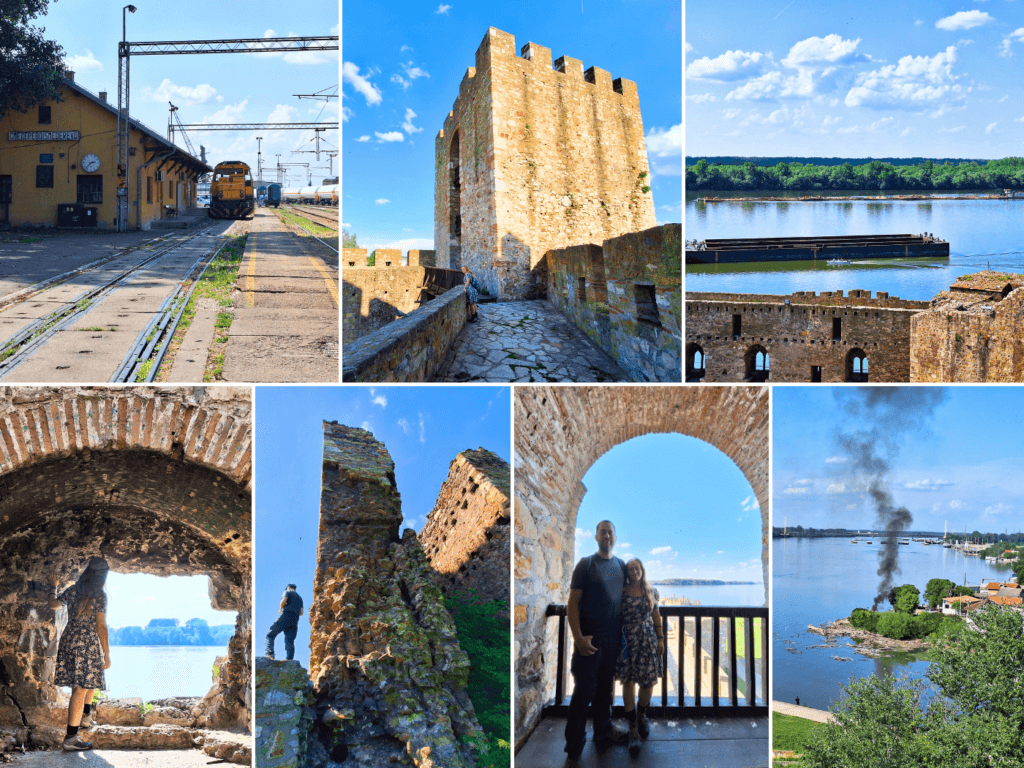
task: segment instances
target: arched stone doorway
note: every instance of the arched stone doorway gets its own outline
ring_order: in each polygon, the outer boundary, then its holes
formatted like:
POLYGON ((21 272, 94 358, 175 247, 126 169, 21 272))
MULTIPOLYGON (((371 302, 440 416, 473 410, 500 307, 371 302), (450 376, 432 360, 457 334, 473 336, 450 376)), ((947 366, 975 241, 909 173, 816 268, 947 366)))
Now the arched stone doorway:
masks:
POLYGON ((700 382, 704 380, 706 369, 706 354, 704 348, 695 342, 687 344, 685 353, 686 369, 686 382, 700 382))
POLYGON ((859 348, 854 348, 846 355, 846 374, 845 381, 852 382, 865 383, 869 381, 869 363, 867 355, 865 351, 859 348))
POLYGON ((70 388, 4 388, 0 393, 0 546, 2 600, 0 612, 0 726, 23 730, 19 735, 45 745, 62 738, 63 702, 53 682, 54 663, 65 611, 49 609, 48 590, 56 584, 61 589, 75 581, 94 555, 105 558, 113 572, 209 576, 212 607, 237 612, 234 634, 215 689, 203 701, 192 727, 218 728, 248 726, 250 712, 251 604, 251 405, 249 388, 140 388, 124 389, 78 387, 70 388))
POLYGON ((746 382, 767 382, 770 378, 770 356, 767 350, 761 345, 753 345, 744 353, 744 363, 745 375, 743 380, 746 382))
POLYGON ((758 387, 531 387, 515 391, 515 604, 516 708, 514 737, 518 745, 537 723, 542 705, 554 694, 557 641, 554 622, 547 622, 546 610, 549 603, 564 603, 568 595, 568 580, 575 562, 574 534, 577 511, 586 489, 580 481, 594 462, 614 446, 644 434, 676 432, 703 440, 725 453, 742 471, 757 498, 762 518, 762 569, 766 591, 768 582, 769 401, 767 391, 758 387))

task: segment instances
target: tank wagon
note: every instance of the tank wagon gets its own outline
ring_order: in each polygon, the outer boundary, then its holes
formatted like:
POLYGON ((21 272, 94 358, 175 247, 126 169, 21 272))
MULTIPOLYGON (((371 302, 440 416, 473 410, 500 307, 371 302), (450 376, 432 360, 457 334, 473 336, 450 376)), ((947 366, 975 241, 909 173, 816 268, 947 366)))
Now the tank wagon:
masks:
POLYGON ((250 166, 240 161, 224 161, 215 167, 211 184, 209 216, 215 219, 235 219, 252 218, 255 214, 255 200, 250 166))
POLYGON ((338 184, 331 185, 309 186, 298 188, 283 189, 281 195, 282 202, 332 206, 338 206, 338 184))

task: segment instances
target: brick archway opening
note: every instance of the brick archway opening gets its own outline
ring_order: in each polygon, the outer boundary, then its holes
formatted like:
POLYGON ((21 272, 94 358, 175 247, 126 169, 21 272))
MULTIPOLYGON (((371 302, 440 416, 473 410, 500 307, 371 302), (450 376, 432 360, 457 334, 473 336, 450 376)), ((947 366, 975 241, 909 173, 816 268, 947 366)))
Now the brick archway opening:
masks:
POLYGON ((515 400, 515 605, 516 705, 514 737, 518 746, 523 743, 539 720, 542 706, 554 695, 557 639, 554 623, 547 621, 547 605, 567 601, 568 581, 575 563, 574 538, 576 515, 586 490, 581 480, 596 460, 616 445, 646 434, 675 432, 697 438, 719 449, 738 466, 753 490, 760 509, 762 525, 762 574, 767 591, 769 523, 768 514, 769 419, 768 394, 760 387, 725 387, 691 388, 681 387, 534 387, 517 390, 515 400))
POLYGON ((157 706, 145 713, 110 702, 100 706, 93 742, 99 747, 191 749, 199 729, 248 728, 250 708, 249 693, 251 643, 249 393, 208 395, 203 389, 157 390, 138 395, 82 388, 66 390, 6 390, 0 419, 0 560, 5 563, 0 582, 0 731, 15 743, 57 746, 63 738, 67 701, 53 682, 56 656, 67 610, 49 608, 49 589, 64 589, 77 581, 92 557, 104 557, 113 573, 207 576, 212 607, 235 612, 235 631, 216 679, 205 698, 157 706), (147 733, 121 726, 161 724, 164 730, 147 733))

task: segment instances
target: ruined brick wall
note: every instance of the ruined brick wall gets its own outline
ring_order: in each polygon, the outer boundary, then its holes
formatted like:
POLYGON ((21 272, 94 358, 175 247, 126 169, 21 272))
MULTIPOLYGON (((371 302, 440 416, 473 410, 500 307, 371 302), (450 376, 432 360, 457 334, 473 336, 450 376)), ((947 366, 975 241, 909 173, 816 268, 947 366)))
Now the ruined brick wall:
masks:
POLYGON ((547 254, 547 298, 637 381, 681 381, 682 351, 682 226, 670 224, 606 240, 602 246, 584 245, 554 250, 547 254))
POLYGON ((341 263, 343 269, 347 267, 366 267, 368 262, 368 256, 367 249, 363 248, 343 248, 341 263))
POLYGON ((437 574, 442 590, 446 595, 454 594, 483 601, 510 600, 510 469, 508 463, 492 452, 482 449, 462 451, 452 462, 435 504, 418 536, 428 561, 437 574))
POLYGON ((435 245, 439 264, 453 268, 469 265, 489 292, 503 299, 541 296, 546 282, 535 275, 546 252, 576 244, 598 243, 621 234, 645 230, 656 225, 638 93, 635 83, 592 66, 584 72, 582 61, 564 56, 553 62, 550 49, 528 42, 518 55, 514 36, 491 27, 476 53, 476 61, 462 80, 458 97, 435 141, 435 245))
POLYGON ((367 431, 325 422, 320 527, 313 603, 310 610, 311 634, 310 674, 319 706, 336 713, 333 742, 328 751, 344 746, 352 763, 379 765, 411 761, 422 768, 467 768, 475 764, 470 749, 457 738, 480 732, 466 689, 470 660, 460 648, 455 628, 421 546, 411 529, 399 536, 402 513, 400 496, 395 484, 394 465, 385 447, 367 431))
POLYGON ((62 590, 77 580, 92 557, 104 557, 113 572, 167 575, 208 575, 213 608, 237 612, 236 629, 214 688, 194 709, 192 725, 202 727, 248 726, 251 709, 250 690, 251 618, 251 397, 249 388, 160 387, 121 389, 103 387, 5 388, 0 393, 0 550, 0 648, 5 648, 0 676, 0 726, 26 726, 35 743, 56 743, 61 735, 48 719, 53 704, 62 700, 52 681, 60 633, 66 623, 65 609, 49 609, 48 592, 53 585, 62 590))
POLYGON ((346 267, 343 272, 342 301, 343 325, 343 343, 347 344, 385 326, 403 315, 411 313, 451 287, 461 284, 463 280, 461 272, 426 266, 413 266, 404 267, 346 267))
POLYGON ((314 716, 312 690, 308 674, 297 661, 274 661, 264 656, 256 659, 255 675, 257 708, 255 730, 257 759, 255 764, 261 768, 309 768, 313 751, 312 721, 314 716))
POLYGON ((1016 288, 1000 301, 996 295, 972 297, 950 293, 940 294, 933 302, 933 307, 914 316, 911 326, 910 363, 910 380, 916 382, 1024 382, 1024 288, 1016 288))
POLYGON ((542 704, 554 695, 558 625, 545 617, 548 603, 566 603, 569 579, 575 562, 574 535, 577 510, 586 490, 581 480, 595 460, 620 443, 645 434, 675 432, 698 438, 719 449, 738 465, 754 491, 762 516, 762 567, 766 588, 768 581, 769 399, 767 389, 756 387, 557 387, 537 386, 518 388, 515 393, 515 527, 514 570, 516 583, 514 613, 516 673, 515 680, 515 740, 520 742, 538 720, 542 704))
POLYGON ((905 382, 910 380, 910 339, 911 317, 929 306, 927 302, 902 300, 884 294, 872 299, 869 291, 854 290, 844 297, 843 291, 815 293, 799 292, 790 296, 688 292, 686 304, 686 375, 689 380, 694 350, 699 348, 707 356, 704 380, 708 382, 738 382, 746 379, 752 368, 751 360, 758 349, 770 355, 770 382, 811 382, 813 367, 819 367, 821 382, 839 382, 852 380, 852 358, 863 352, 868 360, 869 382, 905 382))
POLYGON ((416 382, 432 380, 440 369, 447 353, 467 322, 467 308, 464 288, 460 285, 403 317, 350 343, 345 338, 342 377, 344 382, 416 382))

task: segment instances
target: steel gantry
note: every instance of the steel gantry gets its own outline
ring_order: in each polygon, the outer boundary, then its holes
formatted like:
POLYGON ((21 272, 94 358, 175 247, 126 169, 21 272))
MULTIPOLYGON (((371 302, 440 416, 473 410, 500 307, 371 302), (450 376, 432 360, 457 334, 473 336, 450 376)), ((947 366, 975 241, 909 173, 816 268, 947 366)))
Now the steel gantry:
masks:
MULTIPOLYGON (((127 232, 128 222, 130 136, 130 59, 132 55, 176 55, 201 54, 338 51, 339 38, 335 36, 224 39, 210 40, 130 42, 126 39, 125 11, 136 12, 136 7, 129 5, 123 8, 123 36, 118 49, 118 188, 117 192, 118 210, 118 232, 127 232)), ((258 124, 257 130, 270 129, 275 124, 258 124)), ((218 130, 209 126, 202 126, 207 130, 218 130)), ((229 130, 223 127, 219 130, 229 130)))

